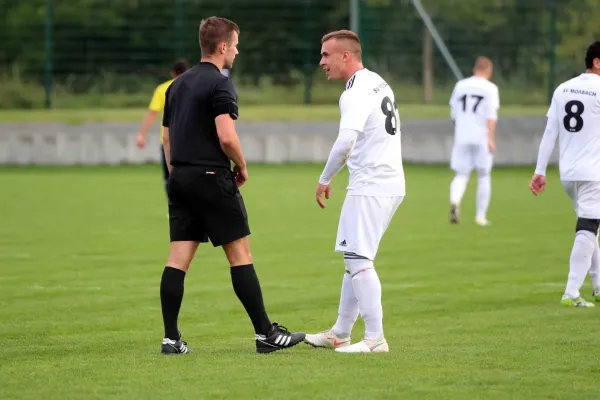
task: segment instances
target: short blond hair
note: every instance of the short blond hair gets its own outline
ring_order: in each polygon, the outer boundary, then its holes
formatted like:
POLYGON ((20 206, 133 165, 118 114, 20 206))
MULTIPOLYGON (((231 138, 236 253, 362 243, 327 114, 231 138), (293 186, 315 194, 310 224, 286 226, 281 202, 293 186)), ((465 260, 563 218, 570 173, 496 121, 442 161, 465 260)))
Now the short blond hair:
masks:
POLYGON ((485 71, 489 69, 493 66, 493 62, 488 58, 483 56, 478 56, 475 62, 474 69, 477 71, 485 71))
POLYGON ((339 30, 328 33, 324 35, 321 41, 322 44, 330 40, 335 39, 345 44, 346 44, 345 49, 355 54, 358 58, 360 60, 362 56, 362 52, 360 40, 357 34, 352 31, 348 30, 339 30))

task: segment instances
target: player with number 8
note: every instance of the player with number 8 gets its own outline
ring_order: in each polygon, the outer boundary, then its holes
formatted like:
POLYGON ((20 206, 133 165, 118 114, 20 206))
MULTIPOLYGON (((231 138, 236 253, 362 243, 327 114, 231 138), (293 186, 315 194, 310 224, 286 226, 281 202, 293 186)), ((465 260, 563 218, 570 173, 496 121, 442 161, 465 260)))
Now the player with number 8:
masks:
POLYGON ((338 352, 347 353, 386 352, 390 349, 383 333, 383 313, 381 301, 381 285, 373 263, 382 237, 405 195, 405 181, 402 161, 400 121, 393 91, 379 75, 362 66, 360 41, 354 32, 344 30, 327 34, 323 37, 320 64, 330 80, 343 80, 346 84, 339 102, 341 113, 339 132, 317 186, 316 199, 321 208, 326 208, 321 195, 329 199, 331 179, 347 164, 350 175, 349 182, 339 221, 335 250, 344 254, 345 273, 343 279, 337 320, 332 328, 306 337, 305 341, 313 346, 333 348, 338 352), (365 333, 362 341, 350 344, 350 335, 359 313, 365 322, 365 333))
POLYGON ((595 303, 586 301, 581 295, 580 290, 588 273, 592 279, 593 291, 592 296, 596 302, 600 302, 600 251, 597 238, 600 221, 600 41, 596 41, 588 47, 585 58, 586 71, 578 76, 559 85, 554 92, 551 104, 547 113, 547 124, 540 144, 536 169, 529 186, 533 194, 537 196, 544 191, 546 184, 546 169, 558 136, 559 144, 559 171, 562 184, 574 207, 577 217, 574 242, 570 256, 570 268, 566 288, 561 300, 562 306, 575 307, 593 307, 595 303))

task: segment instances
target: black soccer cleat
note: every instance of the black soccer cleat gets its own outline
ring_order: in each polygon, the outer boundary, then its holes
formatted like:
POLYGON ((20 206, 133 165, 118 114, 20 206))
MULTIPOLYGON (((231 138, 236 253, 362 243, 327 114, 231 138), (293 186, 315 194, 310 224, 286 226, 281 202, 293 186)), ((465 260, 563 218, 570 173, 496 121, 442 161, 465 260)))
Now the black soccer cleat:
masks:
POLYGON ((458 207, 455 205, 451 205, 450 210, 450 222, 453 224, 458 224, 460 219, 460 213, 458 207))
POLYGON ((192 350, 187 347, 187 342, 181 340, 181 333, 179 333, 179 340, 173 340, 166 338, 163 339, 161 349, 161 353, 169 355, 172 354, 189 354, 193 352, 192 350))
POLYGON ((303 341, 305 337, 305 333, 296 332, 294 333, 289 332, 284 326, 281 326, 276 323, 273 323, 267 335, 255 334, 257 353, 268 353, 294 346, 303 341))

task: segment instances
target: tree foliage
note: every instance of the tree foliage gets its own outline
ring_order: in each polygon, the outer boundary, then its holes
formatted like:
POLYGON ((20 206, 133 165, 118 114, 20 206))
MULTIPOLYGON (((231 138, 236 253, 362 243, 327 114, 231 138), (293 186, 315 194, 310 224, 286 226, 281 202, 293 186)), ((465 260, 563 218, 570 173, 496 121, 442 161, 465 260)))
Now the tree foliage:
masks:
MULTIPOLYGON (((76 90, 85 90, 105 74, 127 76, 163 73, 175 58, 182 56, 195 63, 199 58, 198 26, 201 19, 211 15, 225 16, 237 22, 241 27, 240 52, 234 72, 238 78, 254 83, 267 76, 278 84, 294 84, 306 73, 313 72, 318 66, 321 35, 331 30, 349 27, 349 0, 119 0, 53 0, 54 17, 52 62, 55 80, 71 83, 76 90)), ((464 74, 468 74, 477 55, 486 55, 495 60, 501 79, 542 83, 547 79, 549 46, 549 17, 547 0, 422 0, 424 5, 464 74)), ((361 0, 361 33, 367 64, 406 80, 419 81, 422 68, 423 23, 409 0, 361 0)), ((46 0, 0 0, 0 68, 9 69, 17 64, 26 78, 42 80, 45 59, 44 34, 46 0)), ((596 0, 555 0, 557 4, 557 51, 559 70, 563 75, 582 69, 583 52, 596 33, 597 22, 600 18, 600 3, 596 0)), ((436 52, 435 63, 436 79, 451 80, 453 76, 440 53, 436 52)))

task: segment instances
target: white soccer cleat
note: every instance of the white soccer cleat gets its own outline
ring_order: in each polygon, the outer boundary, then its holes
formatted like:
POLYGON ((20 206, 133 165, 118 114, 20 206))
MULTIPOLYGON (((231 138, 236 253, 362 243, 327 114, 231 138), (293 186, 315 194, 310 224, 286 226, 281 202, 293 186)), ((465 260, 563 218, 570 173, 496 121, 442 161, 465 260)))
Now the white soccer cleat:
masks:
POLYGON ((346 353, 380 353, 389 352, 389 347, 387 342, 384 337, 380 340, 372 340, 364 339, 361 341, 352 345, 338 348, 336 348, 335 352, 346 353))
POLYGON ((328 330, 315 334, 306 334, 304 341, 314 347, 334 348, 335 349, 348 346, 350 345, 350 337, 344 338, 339 338, 332 330, 328 330))
POLYGON ((489 220, 485 219, 483 219, 479 218, 475 220, 476 224, 483 227, 491 225, 491 222, 489 220))

